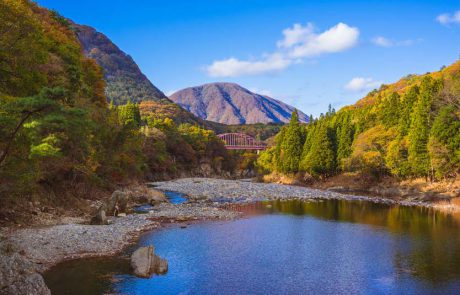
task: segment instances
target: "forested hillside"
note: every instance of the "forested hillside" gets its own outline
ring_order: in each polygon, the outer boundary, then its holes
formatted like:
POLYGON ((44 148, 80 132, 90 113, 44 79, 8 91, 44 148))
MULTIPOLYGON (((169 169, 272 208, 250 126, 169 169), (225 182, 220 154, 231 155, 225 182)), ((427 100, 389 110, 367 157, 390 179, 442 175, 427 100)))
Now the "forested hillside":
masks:
POLYGON ((391 175, 401 179, 422 177, 432 180, 438 180, 455 177, 460 171, 460 61, 448 67, 444 67, 440 71, 423 75, 410 75, 391 85, 382 85, 379 90, 374 90, 354 105, 343 108, 337 112, 331 109, 319 118, 307 125, 301 125, 294 116, 289 125, 283 128, 276 137, 276 145, 263 153, 258 160, 258 167, 266 172, 277 171, 285 174, 301 172, 319 178, 324 178, 346 171, 359 172, 363 177, 378 178, 384 175, 391 175))
POLYGON ((152 100, 170 102, 164 94, 148 80, 131 57, 122 51, 103 34, 90 27, 72 23, 71 25, 82 45, 85 55, 95 60, 104 70, 104 77, 107 84, 106 93, 109 101, 113 101, 116 104, 125 104, 129 100, 136 102, 152 100))
POLYGON ((159 110, 152 109, 141 114, 138 104, 129 102, 124 106, 109 106, 104 90, 105 84, 102 71, 95 61, 85 56, 71 23, 60 15, 42 8, 29 0, 5 0, 0 2, 0 98, 0 202, 7 200, 39 197, 66 204, 66 197, 78 197, 93 198, 97 191, 112 189, 116 185, 139 179, 163 178, 187 172, 202 173, 201 166, 207 164, 208 173, 218 173, 224 170, 230 171, 235 164, 213 132, 190 124, 176 125, 171 118, 154 116, 159 110))

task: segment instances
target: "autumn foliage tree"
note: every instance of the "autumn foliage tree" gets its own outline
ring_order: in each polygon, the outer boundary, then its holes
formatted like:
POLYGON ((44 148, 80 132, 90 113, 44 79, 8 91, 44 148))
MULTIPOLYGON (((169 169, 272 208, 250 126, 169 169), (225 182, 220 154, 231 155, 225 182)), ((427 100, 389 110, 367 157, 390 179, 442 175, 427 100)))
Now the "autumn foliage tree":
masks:
MULTIPOLYGON (((408 178, 424 177, 431 180, 456 177, 460 171, 460 132, 459 127, 460 105, 460 61, 440 71, 419 76, 410 74, 394 84, 384 85, 372 91, 354 105, 343 108, 336 113, 330 106, 328 111, 315 119, 302 129, 303 148, 299 161, 298 172, 306 172, 317 177, 326 177, 342 172, 357 172, 366 177, 378 178, 385 175, 392 175, 401 179, 408 178)), ((284 162, 286 150, 289 145, 286 140, 289 127, 284 127, 276 137, 274 147, 262 153, 258 161, 259 166, 265 171, 291 172, 296 170, 291 167, 285 169, 287 163, 292 163, 292 161, 284 162)))

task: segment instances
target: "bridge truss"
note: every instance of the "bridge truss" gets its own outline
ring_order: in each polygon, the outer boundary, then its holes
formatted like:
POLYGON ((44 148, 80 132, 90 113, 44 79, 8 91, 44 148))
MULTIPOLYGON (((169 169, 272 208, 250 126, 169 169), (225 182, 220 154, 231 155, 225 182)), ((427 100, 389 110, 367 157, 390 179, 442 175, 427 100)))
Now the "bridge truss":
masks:
POLYGON ((264 142, 255 140, 254 138, 248 135, 241 133, 225 133, 217 135, 225 144, 226 149, 231 150, 255 150, 259 151, 267 148, 267 146, 264 142))

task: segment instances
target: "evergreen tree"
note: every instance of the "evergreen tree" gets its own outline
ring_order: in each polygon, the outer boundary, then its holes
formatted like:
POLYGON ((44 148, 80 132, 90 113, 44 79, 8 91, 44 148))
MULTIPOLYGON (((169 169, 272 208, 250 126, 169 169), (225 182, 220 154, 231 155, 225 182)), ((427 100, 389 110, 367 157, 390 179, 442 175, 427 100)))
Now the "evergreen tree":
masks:
POLYGON ((430 77, 425 77, 421 83, 420 92, 411 117, 411 123, 408 137, 409 141, 408 154, 408 159, 414 176, 428 176, 430 169, 430 160, 428 150, 429 131, 431 122, 430 114, 431 112, 431 106, 434 94, 439 90, 439 84, 430 77))
POLYGON ((411 114, 413 110, 414 105, 417 100, 419 93, 419 88, 416 84, 416 86, 411 87, 403 97, 402 96, 401 103, 401 115, 399 119, 398 127, 400 135, 405 136, 408 134, 411 122, 411 114))
POLYGON ((326 177, 331 175, 335 172, 336 166, 333 141, 332 142, 330 131, 326 124, 321 124, 318 129, 314 138, 313 138, 310 150, 307 156, 303 161, 303 165, 306 171, 310 173, 311 175, 316 176, 326 177))
POLYGON ((127 104, 119 107, 120 111, 119 113, 120 119, 121 122, 126 125, 131 125, 135 127, 139 127, 141 124, 141 119, 140 112, 138 104, 133 104, 129 99, 127 104))
POLYGON ((400 111, 400 96, 395 92, 393 92, 393 93, 383 100, 380 111, 379 112, 379 118, 383 125, 389 127, 397 125, 399 121, 400 111))
POLYGON ((282 162, 282 157, 281 155, 282 149, 281 147, 283 143, 287 127, 285 125, 275 137, 275 143, 276 143, 273 155, 273 162, 274 170, 279 171, 283 171, 282 162))
POLYGON ((350 156, 352 151, 352 145, 354 134, 354 129, 351 123, 350 117, 346 115, 341 124, 340 132, 338 135, 337 159, 337 164, 341 165, 341 160, 346 158, 350 156))
POLYGON ((307 129, 301 157, 299 165, 299 170, 302 171, 307 171, 308 167, 308 165, 306 162, 307 157, 310 151, 312 144, 312 142, 315 137, 318 123, 316 122, 315 122, 311 124, 310 123, 307 129))
POLYGON ((438 179, 451 175, 453 175, 460 166, 460 119, 455 112, 455 107, 449 106, 441 109, 435 119, 431 130, 428 148, 431 160, 433 172, 438 179))
POLYGON ((293 110, 292 116, 281 145, 280 161, 281 167, 281 171, 287 173, 297 172, 298 170, 301 153, 302 153, 303 139, 302 129, 298 120, 298 114, 297 110, 293 110))

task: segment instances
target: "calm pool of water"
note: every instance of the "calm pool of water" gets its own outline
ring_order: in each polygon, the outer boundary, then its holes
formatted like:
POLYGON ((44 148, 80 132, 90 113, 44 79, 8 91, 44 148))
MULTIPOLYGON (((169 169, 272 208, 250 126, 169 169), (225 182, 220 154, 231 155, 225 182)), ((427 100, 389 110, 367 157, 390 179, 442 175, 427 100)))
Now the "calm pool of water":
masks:
MULTIPOLYGON (((181 204, 187 201, 187 198, 182 193, 170 191, 166 191, 165 194, 170 203, 175 204, 181 204)), ((137 213, 147 213, 150 211, 155 209, 153 205, 149 204, 145 204, 134 207, 134 212, 137 213)))
POLYGON ((184 197, 184 194, 177 192, 170 191, 166 191, 165 194, 169 201, 173 204, 179 204, 183 203, 187 201, 187 198, 184 197))
POLYGON ((293 201, 259 203, 250 205, 232 205, 236 209, 245 211, 247 218, 229 222, 214 222, 192 225, 185 229, 171 228, 144 235, 136 247, 153 244, 158 254, 169 261, 169 274, 148 279, 137 278, 129 274, 128 250, 125 257, 77 260, 63 263, 46 273, 45 279, 54 294, 101 294, 107 292, 123 294, 460 294, 460 230, 459 223, 454 216, 421 208, 414 208, 359 202, 330 200, 309 202, 293 201))

